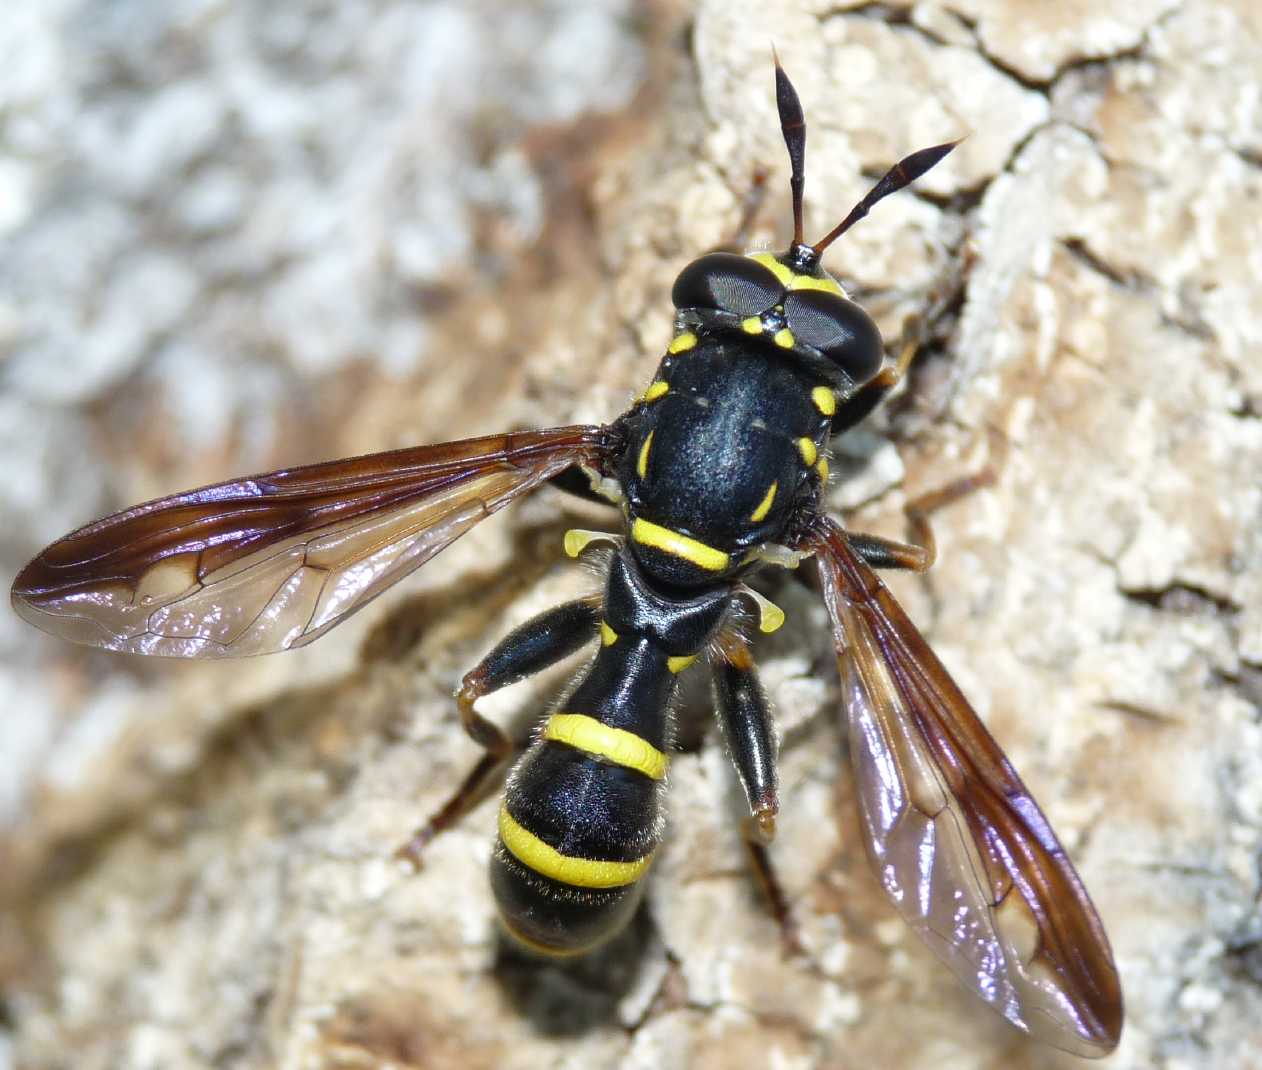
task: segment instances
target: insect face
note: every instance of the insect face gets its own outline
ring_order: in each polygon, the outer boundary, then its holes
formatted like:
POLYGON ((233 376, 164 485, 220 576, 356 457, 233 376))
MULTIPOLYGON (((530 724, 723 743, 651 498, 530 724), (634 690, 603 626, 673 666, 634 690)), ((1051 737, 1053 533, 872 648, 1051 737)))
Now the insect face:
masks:
POLYGON ((877 375, 884 357, 883 341, 873 320, 860 306, 848 299, 839 283, 815 263, 795 265, 792 250, 778 257, 762 252, 743 257, 723 252, 710 253, 690 263, 678 276, 672 292, 679 331, 704 335, 719 330, 738 330, 767 341, 824 378, 846 397, 877 375))

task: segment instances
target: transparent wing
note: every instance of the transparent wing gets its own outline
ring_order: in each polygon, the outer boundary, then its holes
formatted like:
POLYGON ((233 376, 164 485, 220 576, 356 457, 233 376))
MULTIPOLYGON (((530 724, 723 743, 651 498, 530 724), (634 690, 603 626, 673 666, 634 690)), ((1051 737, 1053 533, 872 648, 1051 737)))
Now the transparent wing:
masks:
POLYGON ((857 787, 870 857, 883 888, 903 917, 968 987, 1017 1027, 1044 1042, 1085 1057, 1104 1056, 1116 1046, 1124 1017, 1120 985, 1107 937, 1080 880, 1036 803, 950 676, 871 568, 850 548, 842 527, 825 517, 814 526, 813 541, 837 647, 857 787))
POLYGON ((59 637, 116 651, 176 657, 239 657, 270 652, 310 643, 447 546, 476 523, 567 467, 582 463, 601 467, 610 432, 595 425, 488 437, 382 453, 234 480, 142 504, 81 528, 47 547, 18 575, 10 595, 16 612, 30 623, 59 637))

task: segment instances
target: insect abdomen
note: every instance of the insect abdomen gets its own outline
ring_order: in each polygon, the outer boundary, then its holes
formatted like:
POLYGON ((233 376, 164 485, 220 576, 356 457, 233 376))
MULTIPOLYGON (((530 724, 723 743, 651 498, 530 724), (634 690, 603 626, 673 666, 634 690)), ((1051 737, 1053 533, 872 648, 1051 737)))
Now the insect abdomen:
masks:
POLYGON ((662 835, 661 798, 671 731, 670 706, 679 673, 694 663, 725 615, 730 594, 722 586, 691 598, 675 599, 651 590, 625 546, 611 560, 604 600, 600 651, 560 710, 552 714, 510 775, 500 815, 500 833, 492 863, 491 881, 503 921, 513 937, 536 950, 560 954, 581 952, 616 934, 630 918, 640 897, 641 883, 662 835))
POLYGON ((659 785, 665 770, 665 755, 638 737, 609 736, 620 731, 586 716, 562 713, 550 718, 543 737, 528 750, 513 772, 500 812, 499 835, 491 868, 491 882, 503 920, 511 935, 530 948, 555 954, 583 952, 622 929, 634 911, 642 888, 640 878, 646 873, 661 836, 659 785), (619 765, 613 758, 581 749, 575 741, 619 755, 635 765, 619 765), (568 735, 572 743, 546 735, 568 735))

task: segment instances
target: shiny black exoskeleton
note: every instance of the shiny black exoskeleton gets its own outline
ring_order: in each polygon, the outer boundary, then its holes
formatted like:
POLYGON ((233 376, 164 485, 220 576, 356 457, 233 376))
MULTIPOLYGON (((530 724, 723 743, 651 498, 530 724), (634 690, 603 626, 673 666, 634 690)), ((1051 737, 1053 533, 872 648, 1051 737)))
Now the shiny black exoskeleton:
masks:
MULTIPOLYGON (((785 255, 709 253, 685 267, 674 284, 675 334, 649 386, 613 428, 623 445, 614 480, 591 474, 594 491, 621 506, 627 530, 612 558, 603 597, 560 606, 519 628, 465 678, 460 697, 467 728, 502 759, 510 751, 506 740, 472 711, 474 700, 570 654, 598 632, 602 643, 596 657, 512 770, 501 811, 491 879, 504 923, 511 934, 530 948, 559 954, 583 952, 617 932, 630 917, 662 831, 661 794, 672 739, 671 708, 678 675, 709 651, 717 709, 752 812, 746 838, 754 845, 770 839, 778 806, 774 739, 769 710, 745 643, 733 622, 739 602, 755 599, 764 632, 778 627, 783 614, 742 585, 740 578, 763 563, 797 564, 789 546, 816 512, 829 473, 824 452, 830 435, 855 423, 895 384, 902 369, 885 365, 883 342, 873 321, 819 265, 821 251, 882 196, 910 182, 948 152, 950 144, 918 153, 898 164, 833 233, 811 247, 801 240, 803 126, 796 94, 778 67, 777 90, 782 126, 793 164, 795 237, 785 255)), ((595 535, 572 532, 566 547, 574 555, 595 535)))

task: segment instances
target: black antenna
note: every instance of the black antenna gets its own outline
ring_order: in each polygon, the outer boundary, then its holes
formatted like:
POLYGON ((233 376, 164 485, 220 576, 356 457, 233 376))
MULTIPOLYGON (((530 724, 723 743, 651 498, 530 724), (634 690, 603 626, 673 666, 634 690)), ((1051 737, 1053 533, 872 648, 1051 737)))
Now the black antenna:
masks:
POLYGON ((803 209, 805 130, 804 113, 797 93, 781 65, 773 44, 773 56, 775 64, 776 96, 782 132, 791 161, 791 176, 790 181, 794 221, 793 246, 800 246, 804 240, 803 209))
POLYGON ((953 141, 917 151, 901 160, 891 168, 837 226, 812 247, 817 257, 836 239, 867 214, 875 204, 887 196, 904 188, 932 168, 964 139, 953 141))

